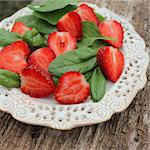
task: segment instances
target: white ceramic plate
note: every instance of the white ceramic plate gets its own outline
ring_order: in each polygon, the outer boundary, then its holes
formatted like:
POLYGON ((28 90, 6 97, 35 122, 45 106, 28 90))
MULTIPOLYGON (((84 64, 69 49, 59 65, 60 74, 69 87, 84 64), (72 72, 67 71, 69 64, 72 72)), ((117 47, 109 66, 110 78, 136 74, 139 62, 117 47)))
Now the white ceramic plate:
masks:
MULTIPOLYGON (((87 4, 95 9, 95 11, 103 15, 108 19, 115 19, 121 23, 124 28, 124 41, 122 50, 125 58, 125 67, 123 72, 119 80, 114 84, 107 82, 107 91, 105 95, 101 101, 97 103, 93 103, 90 97, 85 103, 74 105, 60 105, 51 97, 44 99, 38 99, 32 98, 22 93, 17 89, 13 89, 9 90, 1 86, 0 87, 0 110, 10 113, 15 119, 28 124, 46 126, 57 129, 67 130, 75 127, 88 125, 103 122, 109 120, 114 113, 120 112, 124 110, 128 107, 139 90, 143 88, 146 82, 146 72, 148 65, 149 61, 149 57, 145 50, 145 43, 143 39, 136 33, 133 27, 126 19, 122 17, 117 15, 109 10, 105 8, 100 8, 93 4, 87 4)), ((23 8, 10 17, 3 20, 0 24, 0 28, 11 29, 16 18, 25 15, 29 15, 33 12, 27 8, 23 8)))

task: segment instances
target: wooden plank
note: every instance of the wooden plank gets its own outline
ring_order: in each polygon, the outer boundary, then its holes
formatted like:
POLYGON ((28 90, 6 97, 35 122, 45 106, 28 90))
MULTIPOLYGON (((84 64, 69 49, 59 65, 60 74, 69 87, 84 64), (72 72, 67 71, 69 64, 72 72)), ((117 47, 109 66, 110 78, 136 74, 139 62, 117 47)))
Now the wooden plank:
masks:
MULTIPOLYGON (((148 81, 144 89, 140 91, 128 109, 121 113, 115 114, 112 119, 104 123, 87 127, 77 128, 70 131, 59 131, 43 127, 34 126, 26 125, 15 120, 8 114, 0 112, 0 149, 3 150, 67 150, 146 150, 150 149, 150 85, 150 66, 147 72, 148 81)), ((89 0, 87 1, 94 2, 101 7, 106 7, 121 15, 125 16, 132 23, 139 34, 144 38, 146 42, 148 47, 150 47, 150 0, 89 0)), ((8 7, 7 6, 3 7, 15 11, 17 7, 13 7, 13 5, 8 7)), ((3 2, 0 2, 0 7, 3 2)), ((2 9, 1 9, 0 14, 2 14, 2 9)))

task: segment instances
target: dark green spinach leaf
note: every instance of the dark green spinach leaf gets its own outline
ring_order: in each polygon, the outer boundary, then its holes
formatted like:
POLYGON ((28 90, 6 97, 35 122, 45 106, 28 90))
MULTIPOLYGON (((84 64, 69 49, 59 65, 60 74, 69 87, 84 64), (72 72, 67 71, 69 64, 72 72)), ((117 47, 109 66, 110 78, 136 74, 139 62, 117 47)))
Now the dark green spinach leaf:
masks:
POLYGON ((105 93, 106 89, 106 80, 99 67, 95 68, 95 69, 90 81, 91 93, 92 98, 94 102, 99 102, 101 100, 105 93))
POLYGON ((76 9, 78 7, 74 5, 69 5, 67 6, 62 9, 57 10, 50 12, 36 12, 36 10, 33 14, 34 16, 42 19, 46 21, 52 25, 56 25, 59 19, 67 13, 76 9))
POLYGON ((57 57, 50 65, 48 69, 49 72, 54 75, 59 77, 65 73, 65 72, 72 71, 78 71, 82 73, 86 73, 87 72, 93 68, 97 65, 96 58, 97 57, 95 57, 88 59, 81 59, 77 53, 77 50, 73 50, 75 51, 71 51, 64 53, 64 54, 57 57))
POLYGON ((95 13, 99 21, 101 22, 105 20, 105 17, 98 13, 95 13))
POLYGON ((28 5, 29 8, 35 10, 35 11, 44 12, 50 12, 56 10, 61 9, 70 4, 77 4, 78 2, 78 0, 47 0, 43 1, 39 3, 35 2, 30 4, 31 5, 28 5))

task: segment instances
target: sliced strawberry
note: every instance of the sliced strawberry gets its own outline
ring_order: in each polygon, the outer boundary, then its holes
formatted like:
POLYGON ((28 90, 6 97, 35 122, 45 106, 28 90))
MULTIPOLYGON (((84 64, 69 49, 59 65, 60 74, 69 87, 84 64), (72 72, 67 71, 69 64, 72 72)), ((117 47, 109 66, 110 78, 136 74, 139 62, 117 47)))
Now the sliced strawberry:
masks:
POLYGON ((15 32, 21 35, 24 35, 26 31, 31 30, 33 29, 28 27, 27 27, 21 22, 15 22, 13 27, 11 31, 11 32, 15 32))
POLYGON ((105 46, 107 47, 100 48, 97 54, 97 60, 98 64, 107 78, 113 82, 116 82, 119 78, 123 70, 124 66, 124 58, 122 53, 116 48, 114 48, 110 46, 105 46))
POLYGON ((81 4, 75 11, 76 12, 80 15, 82 22, 87 21, 93 22, 97 25, 99 25, 99 21, 97 17, 92 8, 85 4, 81 4))
POLYGON ((49 74, 49 73, 42 69, 38 66, 34 65, 31 65, 27 67, 22 71, 21 76, 21 91, 26 94, 31 95, 29 96, 38 98, 42 97, 46 97, 50 95, 50 94, 54 92, 55 88, 53 81, 50 75, 49 74))
POLYGON ((59 103, 64 104, 75 104, 80 103, 86 100, 90 94, 90 87, 84 76, 81 73, 72 71, 73 72, 68 72, 64 74, 64 75, 60 77, 59 81, 58 86, 55 91, 55 98, 59 103))
POLYGON ((48 38, 48 44, 49 48, 53 50, 57 58, 57 56, 71 50, 73 50, 77 47, 77 43, 76 38, 75 38, 68 32, 55 32, 51 34, 50 34, 48 38))
POLYGON ((57 27, 59 31, 70 32, 70 34, 71 34, 78 39, 81 39, 82 35, 82 25, 80 15, 79 17, 78 13, 74 12, 70 12, 68 13, 61 18, 58 22, 57 27))
POLYGON ((55 59, 55 55, 52 50, 48 49, 50 48, 44 47, 46 48, 41 48, 33 52, 30 56, 28 62, 30 64, 37 65, 39 66, 46 71, 47 71, 49 64, 55 59))
POLYGON ((110 37, 114 39, 114 41, 110 40, 106 40, 106 42, 113 46, 117 48, 121 48, 122 47, 123 39, 123 35, 124 33, 122 25, 118 22, 114 20, 109 20, 111 21, 104 21, 99 24, 99 28, 100 32, 103 36, 110 37))
POLYGON ((0 68, 3 69, 4 69, 15 72, 19 74, 27 65, 26 59, 29 55, 30 53, 30 49, 27 44, 23 41, 19 41, 15 42, 3 48, 0 52, 0 68))

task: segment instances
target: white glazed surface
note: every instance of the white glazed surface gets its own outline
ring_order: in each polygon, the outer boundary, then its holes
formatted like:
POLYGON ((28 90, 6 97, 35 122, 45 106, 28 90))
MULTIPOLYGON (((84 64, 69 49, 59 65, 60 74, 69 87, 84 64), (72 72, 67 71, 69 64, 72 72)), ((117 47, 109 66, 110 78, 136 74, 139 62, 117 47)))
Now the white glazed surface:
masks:
MULTIPOLYGON (((109 120, 114 113, 120 112, 126 109, 130 104, 137 93, 139 91, 143 88, 146 82, 146 72, 148 65, 149 61, 149 57, 145 50, 145 43, 143 39, 136 33, 133 27, 126 19, 121 16, 117 15, 109 10, 105 8, 100 8, 93 4, 87 4, 95 9, 95 11, 103 15, 108 19, 114 19, 120 22, 124 28, 124 41, 122 51, 124 55, 125 61, 125 67, 123 72, 119 80, 114 84, 107 82, 107 91, 105 95, 101 101, 97 103, 93 103, 90 97, 85 103, 74 105, 61 105, 56 102, 53 97, 51 97, 44 99, 40 99, 32 98, 27 95, 23 94, 19 89, 13 89, 9 90, 1 86, 0 87, 0 110, 10 113, 15 119, 28 124, 45 126, 57 129, 64 130, 68 130, 79 126, 83 126, 103 122, 109 120)), ((32 14, 32 11, 27 8, 23 8, 10 17, 3 20, 0 24, 0 28, 11 29, 16 18, 21 16, 28 15, 32 14)))

